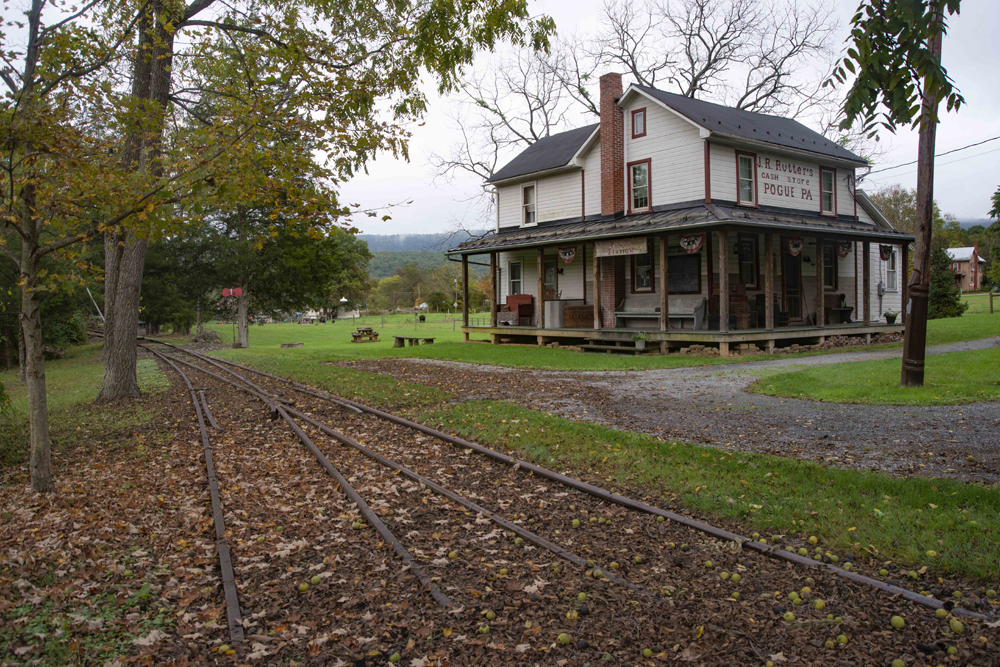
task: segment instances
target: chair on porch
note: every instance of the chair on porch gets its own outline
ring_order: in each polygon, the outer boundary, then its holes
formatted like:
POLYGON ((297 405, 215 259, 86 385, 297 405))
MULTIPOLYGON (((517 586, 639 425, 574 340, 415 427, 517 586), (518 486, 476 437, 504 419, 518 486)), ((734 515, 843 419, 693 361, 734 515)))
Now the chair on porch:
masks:
MULTIPOLYGON (((766 295, 762 294, 755 295, 754 311, 752 314, 756 317, 755 328, 766 328, 765 314, 766 312, 766 295)), ((772 308, 773 310, 773 322, 775 327, 787 327, 789 323, 789 314, 786 310, 781 312, 777 297, 775 297, 772 308)))

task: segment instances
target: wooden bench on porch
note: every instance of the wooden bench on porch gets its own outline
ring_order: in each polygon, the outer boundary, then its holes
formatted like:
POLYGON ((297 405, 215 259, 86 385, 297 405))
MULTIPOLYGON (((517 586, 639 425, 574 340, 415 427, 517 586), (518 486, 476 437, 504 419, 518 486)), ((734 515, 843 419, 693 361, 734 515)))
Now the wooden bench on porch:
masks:
MULTIPOLYGON (((684 321, 691 320, 693 330, 700 330, 704 328, 706 300, 703 296, 684 296, 671 298, 668 305, 668 322, 679 319, 682 329, 684 321)), ((645 319, 660 321, 660 308, 639 310, 628 310, 624 299, 615 312, 616 320, 645 319)))
POLYGON ((399 335, 394 335, 394 348, 403 348, 407 343, 411 346, 423 344, 433 344, 435 338, 431 337, 405 336, 399 335))

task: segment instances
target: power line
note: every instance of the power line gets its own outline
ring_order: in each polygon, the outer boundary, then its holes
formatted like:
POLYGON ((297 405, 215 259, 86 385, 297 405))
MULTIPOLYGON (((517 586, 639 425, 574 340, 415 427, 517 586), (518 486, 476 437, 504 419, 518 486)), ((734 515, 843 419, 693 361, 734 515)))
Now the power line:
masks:
MULTIPOLYGON (((960 158, 936 165, 936 168, 945 166, 970 159, 972 159, 993 153, 1000 151, 1000 147, 987 151, 981 153, 960 158)), ((915 169, 910 171, 895 175, 897 177, 906 175, 917 172, 915 169)))
MULTIPOLYGON (((1000 139, 1000 136, 996 136, 969 145, 954 149, 936 155, 933 157, 937 158, 973 147, 1000 139)), ((915 164, 919 161, 914 159, 913 161, 869 172, 866 176, 915 164)))

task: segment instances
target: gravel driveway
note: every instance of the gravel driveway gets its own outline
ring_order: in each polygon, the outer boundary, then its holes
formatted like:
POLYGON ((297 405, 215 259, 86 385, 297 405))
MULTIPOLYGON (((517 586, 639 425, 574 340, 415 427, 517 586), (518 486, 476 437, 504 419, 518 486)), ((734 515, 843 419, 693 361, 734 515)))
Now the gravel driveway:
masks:
MULTIPOLYGON (((874 406, 827 403, 746 393, 745 389, 764 372, 901 356, 901 350, 862 351, 724 365, 622 372, 576 372, 527 370, 409 358, 355 363, 349 367, 390 374, 400 379, 445 387, 466 400, 477 398, 503 399, 619 428, 712 446, 795 457, 861 469, 877 469, 898 474, 941 476, 994 484, 1000 482, 1000 402, 949 406, 874 406)), ((928 355, 1000 346, 1000 337, 928 348, 928 355)))

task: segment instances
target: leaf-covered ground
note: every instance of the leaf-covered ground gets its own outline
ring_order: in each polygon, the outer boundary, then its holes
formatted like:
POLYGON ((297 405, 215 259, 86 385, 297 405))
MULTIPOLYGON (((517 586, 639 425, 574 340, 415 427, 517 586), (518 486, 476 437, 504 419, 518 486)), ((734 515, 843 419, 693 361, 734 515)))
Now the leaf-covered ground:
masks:
MULTIPOLYGON (((59 491, 45 498, 29 492, 24 469, 6 470, 0 492, 0 663, 18 664, 380 665, 397 653, 403 665, 742 665, 887 665, 899 657, 908 666, 930 664, 994 665, 1000 632, 984 622, 966 621, 958 634, 932 612, 816 569, 806 570, 742 550, 680 526, 614 506, 373 417, 355 416, 308 396, 292 396, 299 407, 375 449, 594 563, 581 569, 516 539, 491 522, 312 430, 306 429, 454 603, 449 610, 436 605, 372 528, 363 523, 339 487, 281 421, 272 421, 259 402, 192 370, 194 385, 204 387, 222 431, 210 431, 247 639, 226 652, 229 640, 201 446, 192 406, 172 370, 173 388, 156 402, 157 417, 127 435, 144 450, 96 445, 66 452, 55 460, 59 491), (638 593, 593 575, 595 570, 616 573, 645 591, 638 593), (889 625, 894 614, 905 619, 901 630, 889 625)), ((993 613, 983 588, 941 578, 925 570, 913 585, 953 597, 956 588, 970 608, 993 613)), ((827 554, 823 545, 801 544, 869 573, 885 566, 864 553, 827 554)), ((798 549, 803 536, 765 535, 767 539, 798 549)), ((610 483, 585 469, 568 473, 605 486, 610 483)), ((261 382, 268 390, 288 393, 276 383, 261 382)), ((641 496, 643 489, 617 488, 628 495, 641 496)))

